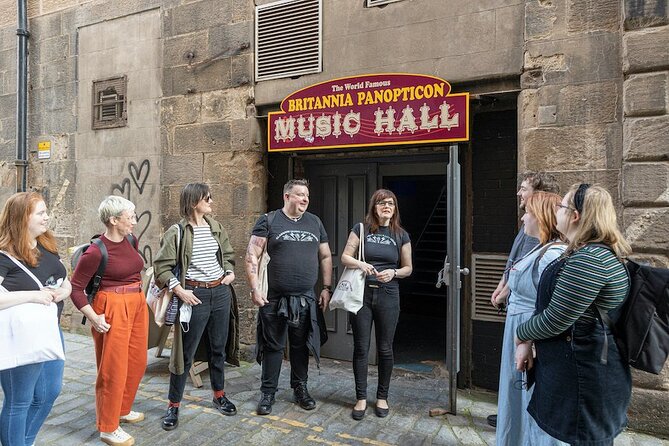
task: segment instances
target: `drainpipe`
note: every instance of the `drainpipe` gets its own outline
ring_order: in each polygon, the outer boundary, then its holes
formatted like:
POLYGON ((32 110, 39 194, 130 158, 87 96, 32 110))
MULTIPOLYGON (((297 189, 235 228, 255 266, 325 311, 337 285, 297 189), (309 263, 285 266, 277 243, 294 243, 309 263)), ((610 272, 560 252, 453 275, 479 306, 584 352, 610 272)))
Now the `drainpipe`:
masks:
POLYGON ((26 191, 27 184, 27 169, 28 165, 27 160, 27 50, 29 33, 27 29, 27 0, 18 0, 18 18, 17 41, 17 106, 16 139, 16 148, 17 158, 15 162, 17 169, 17 192, 21 192, 26 191))

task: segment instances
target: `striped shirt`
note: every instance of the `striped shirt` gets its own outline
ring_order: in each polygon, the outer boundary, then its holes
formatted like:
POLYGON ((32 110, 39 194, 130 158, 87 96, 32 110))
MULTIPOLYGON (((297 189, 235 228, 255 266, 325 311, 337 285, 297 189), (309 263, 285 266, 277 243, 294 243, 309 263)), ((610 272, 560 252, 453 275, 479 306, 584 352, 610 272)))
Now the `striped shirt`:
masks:
POLYGON ((624 266, 610 250, 600 246, 587 245, 572 254, 566 261, 563 269, 560 273, 548 307, 539 314, 535 315, 517 328, 516 335, 521 340, 534 340, 551 338, 564 332, 579 319, 586 321, 596 319, 596 310, 591 307, 593 303, 606 312, 617 307, 624 301, 629 289, 629 280, 624 266))
MULTIPOLYGON (((218 243, 213 236, 210 227, 208 226, 193 226, 193 239, 191 261, 185 276, 187 280, 191 280, 205 282, 215 281, 223 276, 224 271, 217 259, 217 254, 220 248, 218 243)), ((178 279, 171 279, 169 288, 171 289, 179 284, 178 279)))

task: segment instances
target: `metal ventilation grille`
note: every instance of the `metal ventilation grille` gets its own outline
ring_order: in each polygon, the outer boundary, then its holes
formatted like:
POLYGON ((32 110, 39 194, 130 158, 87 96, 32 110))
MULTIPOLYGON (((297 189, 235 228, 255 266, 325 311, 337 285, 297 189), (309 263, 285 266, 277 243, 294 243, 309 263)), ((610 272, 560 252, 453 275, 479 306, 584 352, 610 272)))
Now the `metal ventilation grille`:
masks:
POLYGON ((93 82, 93 100, 92 129, 96 130, 109 128, 122 127, 127 125, 127 100, 126 96, 127 86, 127 76, 117 77, 93 82))
POLYGON ((322 0, 281 0, 273 3, 262 5, 256 7, 256 33, 255 37, 256 59, 256 81, 295 76, 310 73, 322 72, 322 0))
POLYGON ((366 5, 367 7, 371 7, 383 5, 390 3, 401 1, 402 0, 366 0, 366 5))
POLYGON ((491 305, 490 298, 505 270, 507 259, 507 255, 487 254, 472 254, 472 275, 471 279, 472 283, 472 319, 476 320, 498 322, 504 322, 505 314, 498 315, 497 310, 491 305))

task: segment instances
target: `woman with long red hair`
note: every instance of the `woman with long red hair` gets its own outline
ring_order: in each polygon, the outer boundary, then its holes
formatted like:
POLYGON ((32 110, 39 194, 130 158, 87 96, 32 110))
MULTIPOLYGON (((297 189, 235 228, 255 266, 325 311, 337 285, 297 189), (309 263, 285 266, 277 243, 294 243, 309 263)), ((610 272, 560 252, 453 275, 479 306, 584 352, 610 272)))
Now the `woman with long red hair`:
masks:
POLYGON ((345 267, 362 269, 366 274, 365 290, 362 308, 355 314, 350 313, 354 340, 353 366, 357 401, 351 413, 352 419, 359 420, 364 417, 367 405, 367 386, 368 360, 372 323, 375 327, 379 374, 375 412, 378 417, 386 417, 390 411, 387 400, 391 375, 394 364, 393 342, 400 311, 399 279, 408 277, 412 274, 411 243, 408 233, 401 227, 397 198, 391 190, 379 189, 370 198, 368 211, 364 223, 364 234, 360 234, 360 224, 352 229, 340 261, 345 267), (364 244, 364 261, 354 257, 361 239, 364 244))
MULTIPOLYGON (((44 198, 36 192, 22 192, 13 195, 6 201, 0 217, 0 311, 26 304, 40 304, 49 306, 53 313, 53 324, 58 324, 58 315, 63 305, 62 301, 70 295, 71 289, 66 270, 58 256, 55 237, 48 228, 49 218, 44 198)), ((4 400, 0 418, 0 444, 16 446, 33 445, 38 432, 49 413, 61 389, 64 363, 60 358, 41 362, 22 365, 0 371, 0 381, 4 394, 4 400)), ((11 343, 11 339, 3 339, 3 343, 11 343)))

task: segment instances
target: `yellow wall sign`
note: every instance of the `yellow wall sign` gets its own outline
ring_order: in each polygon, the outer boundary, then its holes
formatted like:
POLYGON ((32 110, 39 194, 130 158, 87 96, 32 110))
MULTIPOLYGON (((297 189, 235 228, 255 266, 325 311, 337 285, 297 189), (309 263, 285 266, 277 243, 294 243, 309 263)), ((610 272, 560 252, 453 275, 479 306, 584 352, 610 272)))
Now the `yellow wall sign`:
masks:
POLYGON ((51 155, 51 141, 43 141, 38 143, 38 159, 49 159, 51 155))

